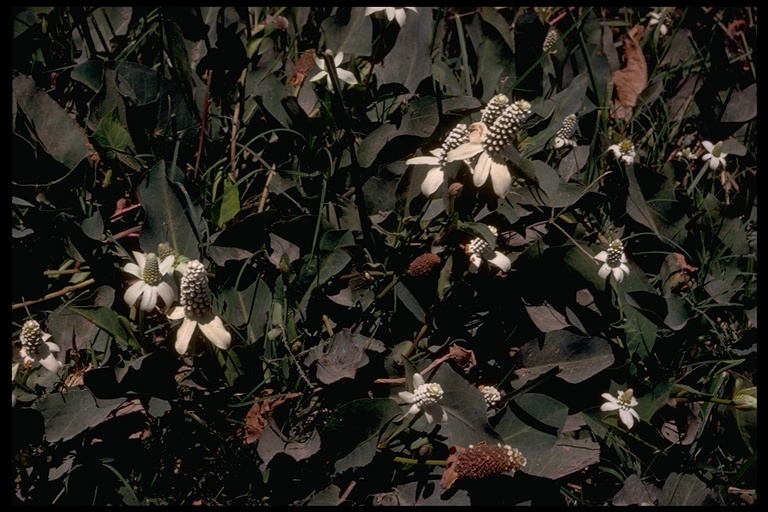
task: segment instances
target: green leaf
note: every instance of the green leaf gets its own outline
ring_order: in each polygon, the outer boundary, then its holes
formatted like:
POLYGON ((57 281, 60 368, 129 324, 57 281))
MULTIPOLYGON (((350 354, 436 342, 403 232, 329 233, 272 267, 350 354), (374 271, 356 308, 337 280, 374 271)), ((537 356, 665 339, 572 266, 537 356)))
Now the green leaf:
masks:
POLYGON ((335 55, 339 52, 357 56, 367 56, 371 54, 372 48, 371 43, 372 27, 371 18, 365 15, 365 7, 341 8, 335 14, 325 19, 321 24, 321 28, 325 36, 325 48, 331 50, 335 55))
POLYGON ((523 346, 518 353, 520 360, 520 368, 514 371, 518 378, 516 382, 522 385, 557 366, 561 370, 556 376, 570 383, 581 382, 609 367, 614 361, 613 352, 609 344, 605 339, 597 337, 584 337, 562 330, 545 333, 543 345, 536 339, 530 341, 523 346))
MULTIPOLYGON (((523 471, 527 474, 556 480, 565 476, 582 470, 600 461, 600 445, 591 439, 580 439, 564 438, 558 440, 551 449, 534 455, 533 460, 529 462, 531 467, 527 464, 523 471)), ((525 452, 521 451, 525 457, 525 452)))
POLYGON ((95 210, 93 214, 81 223, 81 228, 86 236, 94 240, 101 241, 104 236, 104 223, 99 210, 95 210))
POLYGON ((108 113, 102 117, 97 128, 94 133, 94 138, 101 148, 112 149, 120 152, 124 151, 131 146, 132 142, 130 135, 121 122, 117 106, 108 113))
MULTIPOLYGON (((37 88, 33 79, 25 75, 18 75, 12 82, 13 98, 29 121, 34 136, 48 154, 70 171, 74 169, 89 156, 87 139, 83 130, 61 106, 44 91, 37 88)), ((26 176, 32 182, 37 182, 36 176, 26 176)), ((62 178, 63 176, 56 176, 56 180, 62 178)))
POLYGON ((220 182, 222 183, 222 190, 221 195, 216 198, 212 206, 212 221, 220 228, 239 213, 241 208, 239 193, 237 185, 229 174, 226 174, 220 182))
POLYGON ((393 419, 400 414, 400 409, 394 400, 387 398, 353 400, 335 409, 322 433, 323 445, 325 449, 335 452, 336 456, 335 471, 339 473, 351 468, 364 466, 370 463, 373 458, 381 429, 393 419))
POLYGON ((106 420, 110 413, 125 401, 125 398, 106 400, 98 400, 86 389, 77 388, 69 390, 66 394, 54 393, 47 395, 33 404, 31 408, 40 412, 44 419, 46 440, 50 443, 69 440, 86 430, 99 424, 106 420))
POLYGON ((398 282, 395 287, 395 292, 397 297, 414 316, 418 321, 423 322, 425 321, 425 313, 419 302, 402 282, 398 282))
POLYGON ((729 101, 725 108, 721 118, 721 122, 726 123, 740 123, 748 121, 756 117, 757 113, 757 84, 754 83, 739 91, 735 91, 731 96, 729 101))
POLYGON ((416 8, 419 12, 418 16, 408 13, 409 22, 400 29, 394 46, 384 58, 380 65, 375 66, 374 73, 380 84, 395 83, 404 85, 411 93, 415 93, 418 86, 425 78, 431 76, 432 62, 429 52, 429 41, 432 31, 433 22, 431 8, 416 8))
POLYGON ((233 326, 239 327, 247 324, 247 343, 253 343, 264 335, 265 328, 272 302, 272 293, 269 287, 261 278, 257 278, 249 285, 244 288, 237 287, 233 285, 223 289, 219 297, 225 305, 225 316, 228 323, 233 326))
POLYGON ((161 160, 149 171, 138 187, 138 196, 147 216, 143 225, 139 241, 145 252, 155 252, 159 243, 167 242, 181 254, 191 259, 199 259, 199 240, 195 225, 199 225, 199 212, 191 210, 185 206, 186 192, 178 181, 172 182, 169 176, 174 170, 180 173, 176 168, 168 168, 165 162, 161 160))
POLYGON ((667 478, 661 491, 658 503, 658 506, 698 506, 703 504, 709 492, 706 484, 693 474, 685 474, 671 473, 667 478))
POLYGON ((683 207, 676 197, 676 186, 674 167, 671 161, 662 168, 662 174, 641 166, 629 166, 626 171, 629 189, 626 206, 627 214, 637 222, 648 227, 656 234, 680 244, 684 242, 687 235, 686 225, 688 220, 683 207))
POLYGON ((494 428, 501 436, 505 444, 518 448, 528 460, 526 467, 526 473, 546 476, 537 471, 538 461, 536 454, 547 451, 555 446, 560 431, 565 423, 568 413, 568 407, 555 399, 538 393, 529 392, 515 399, 503 410, 501 418, 494 428))
POLYGON ((103 306, 95 307, 73 307, 72 310, 112 336, 125 348, 141 349, 140 345, 131 329, 126 324, 126 320, 111 309, 103 306))

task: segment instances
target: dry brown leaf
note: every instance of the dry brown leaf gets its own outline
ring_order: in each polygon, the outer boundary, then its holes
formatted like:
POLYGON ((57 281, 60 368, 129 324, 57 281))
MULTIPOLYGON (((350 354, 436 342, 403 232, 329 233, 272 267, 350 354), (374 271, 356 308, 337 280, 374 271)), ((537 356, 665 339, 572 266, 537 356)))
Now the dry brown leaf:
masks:
POLYGON ((637 25, 628 32, 625 40, 623 57, 625 67, 613 73, 612 79, 616 93, 615 110, 615 118, 628 121, 632 118, 633 110, 637 103, 637 98, 647 86, 648 78, 647 64, 639 42, 642 37, 644 29, 643 25, 637 25))
MULTIPOLYGON (((273 413, 275 408, 287 400, 287 397, 282 397, 269 399, 261 401, 256 401, 246 415, 245 419, 244 434, 246 444, 251 444, 259 441, 268 422, 273 413)), ((267 389, 262 392, 262 396, 270 396, 274 391, 267 389)))

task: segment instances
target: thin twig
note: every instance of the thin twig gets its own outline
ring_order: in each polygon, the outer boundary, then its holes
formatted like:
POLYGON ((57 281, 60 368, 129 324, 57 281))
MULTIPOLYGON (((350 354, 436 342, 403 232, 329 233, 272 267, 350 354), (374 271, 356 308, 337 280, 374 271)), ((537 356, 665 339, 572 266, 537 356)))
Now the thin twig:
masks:
POLYGON ((61 296, 76 290, 87 287, 95 282, 94 277, 82 282, 65 288, 56 292, 50 293, 39 299, 32 300, 14 304, 12 306, 12 310, 14 310, 61 296))
POLYGON ((273 164, 272 167, 268 172, 267 178, 264 187, 260 200, 259 205, 257 211, 259 213, 263 212, 265 207, 267 198, 269 191, 269 186, 273 177, 276 171, 273 164))
POLYGON ((134 226, 115 235, 114 235, 113 239, 116 240, 126 237, 132 234, 137 233, 141 230, 141 226, 134 226))
POLYGON ((351 481, 347 488, 344 492, 340 497, 340 501, 345 501, 352 490, 355 486, 356 485, 356 481, 352 480, 354 481, 351 481))
POLYGON ((329 336, 333 336, 334 332, 332 326, 331 326, 329 317, 323 313, 322 317, 324 325, 329 335, 329 336))
POLYGON ((193 180, 196 180, 202 153, 205 134, 205 128, 209 114, 210 96, 210 92, 213 70, 207 70, 205 76, 207 84, 206 85, 206 91, 203 106, 203 113, 202 118, 196 158, 193 174, 193 180))

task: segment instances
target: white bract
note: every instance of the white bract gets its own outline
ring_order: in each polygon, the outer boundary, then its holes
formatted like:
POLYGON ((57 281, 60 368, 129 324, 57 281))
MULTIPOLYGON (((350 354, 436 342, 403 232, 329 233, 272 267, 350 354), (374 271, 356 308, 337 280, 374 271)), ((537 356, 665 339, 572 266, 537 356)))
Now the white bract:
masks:
POLYGON ((626 139, 619 144, 614 144, 609 146, 608 150, 611 151, 615 158, 623 161, 626 165, 630 165, 635 162, 636 152, 634 144, 630 140, 626 139))
POLYGON ((445 179, 445 174, 443 168, 446 164, 446 156, 449 151, 457 147, 468 140, 469 133, 465 124, 458 124, 447 136, 440 148, 430 151, 431 156, 424 156, 416 157, 406 160, 406 165, 428 165, 432 166, 428 171, 426 176, 421 185, 422 194, 429 197, 436 192, 445 179))
POLYGON ((39 363, 51 372, 56 372, 63 366, 61 362, 57 360, 55 353, 60 352, 60 348, 57 344, 47 341, 52 336, 47 333, 43 333, 38 322, 34 320, 27 320, 23 326, 20 335, 20 339, 22 346, 20 352, 24 365, 28 367, 39 363))
POLYGON ((405 403, 412 404, 408 411, 401 419, 412 417, 423 411, 428 423, 446 423, 448 419, 447 412, 437 403, 443 396, 443 390, 440 384, 436 383, 431 383, 427 384, 419 373, 415 373, 412 380, 414 392, 403 391, 398 393, 399 396, 405 403))
POLYGON ((635 420, 641 420, 638 414, 633 408, 638 405, 638 401, 633 396, 633 391, 630 387, 626 392, 618 391, 616 397, 604 392, 601 396, 607 401, 601 405, 601 411, 613 411, 618 410, 620 419, 630 430, 634 424, 635 420))
POLYGON ((122 267, 124 271, 139 279, 129 286, 125 292, 124 299, 129 306, 133 306, 140 297, 140 309, 148 312, 153 310, 157 304, 158 295, 162 300, 164 307, 169 306, 175 298, 175 292, 169 273, 173 267, 175 257, 170 255, 160 261, 154 253, 145 254, 137 252, 133 252, 136 263, 131 262, 122 267))
POLYGON ((211 308, 211 301, 206 272, 202 263, 197 260, 193 260, 188 263, 187 269, 181 281, 181 306, 177 306, 168 314, 168 318, 174 320, 183 318, 183 321, 176 335, 175 348, 179 354, 183 354, 187 351, 191 338, 198 327, 205 337, 220 349, 225 350, 229 348, 231 341, 231 335, 226 329, 220 317, 214 314, 211 308))
POLYGON ((390 21, 396 20, 399 26, 402 27, 406 24, 406 9, 418 13, 415 7, 366 7, 365 12, 365 17, 383 12, 388 20, 390 21))
POLYGON ((599 252, 594 258, 599 262, 603 263, 598 272, 599 278, 606 279, 611 273, 617 282, 621 282, 625 275, 629 275, 628 261, 625 254, 622 242, 617 239, 610 243, 608 250, 599 252))
MULTIPOLYGON (((351 85, 357 84, 358 83, 353 73, 349 71, 340 68, 340 66, 344 57, 344 52, 340 52, 333 57, 333 59, 335 66, 335 70, 339 80, 351 85)), ((328 90, 333 91, 333 85, 332 80, 326 68, 326 64, 324 59, 315 57, 315 63, 322 70, 309 79, 312 81, 318 81, 324 78, 326 79, 326 86, 328 90)))

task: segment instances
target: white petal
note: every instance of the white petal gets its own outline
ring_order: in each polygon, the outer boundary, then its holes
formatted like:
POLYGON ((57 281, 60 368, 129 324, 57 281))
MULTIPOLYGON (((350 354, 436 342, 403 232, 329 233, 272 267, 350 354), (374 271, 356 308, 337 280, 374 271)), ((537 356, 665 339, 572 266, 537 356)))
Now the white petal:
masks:
POLYGON ((323 70, 322 70, 310 78, 310 81, 317 81, 321 80, 327 76, 327 72, 323 70))
POLYGON ((130 286, 127 289, 124 294, 124 300, 129 306, 133 306, 137 300, 143 293, 148 286, 143 280, 138 280, 130 286))
POLYGON ((400 27, 404 26, 406 22, 406 14, 404 9, 395 9, 395 16, 396 20, 400 27))
POLYGON ((368 16, 384 9, 385 8, 379 7, 366 7, 364 14, 366 16, 368 16))
POLYGON ((61 350, 59 346, 55 343, 51 342, 47 342, 44 344, 48 347, 48 351, 56 353, 60 351, 61 350))
POLYGON ((159 269, 162 275, 168 274, 169 271, 173 268, 175 261, 175 255, 169 255, 159 263, 159 269))
POLYGON ((199 328, 209 341, 222 350, 227 350, 231 343, 231 335, 225 327, 220 317, 209 311, 209 312, 198 321, 199 328))
POLYGON ((406 413, 404 417, 405 418, 409 417, 414 416, 419 413, 421 409, 419 407, 417 404, 413 404, 406 413))
POLYGON ((636 410, 632 409, 629 410, 629 411, 632 416, 634 416, 639 422, 640 420, 640 419, 639 415, 636 410))
POLYGON ((622 409, 619 410, 619 415, 622 422, 626 425, 628 429, 631 429, 634 423, 634 419, 632 415, 629 411, 622 409))
POLYGON ((620 264, 619 268, 627 275, 630 273, 630 270, 628 266, 624 263, 620 264))
POLYGON ((611 267, 606 263, 601 266, 598 272, 599 278, 604 279, 608 276, 611 271, 611 267))
POLYGON ((132 251, 132 253, 136 262, 141 270, 142 274, 146 264, 146 255, 143 253, 132 251))
POLYGON ((438 166, 429 170, 424 180, 421 185, 421 193, 428 197, 438 190, 438 189, 442 184, 444 180, 444 173, 438 166))
POLYGON ((47 369, 52 372, 57 372, 63 366, 62 363, 57 360, 55 355, 49 352, 49 354, 45 357, 40 359, 40 363, 47 369))
POLYGON ((488 153, 486 152, 481 153, 476 166, 473 172, 473 182, 476 187, 482 186, 485 182, 490 174, 491 166, 493 163, 488 153))
POLYGON ((136 277, 140 279, 144 278, 143 277, 141 270, 137 264, 130 262, 123 267, 123 271, 124 271, 131 274, 136 277))
POLYGON ((601 397, 610 402, 617 403, 617 398, 612 395, 609 393, 605 393, 601 394, 601 397))
POLYGON ((344 54, 343 52, 339 52, 334 58, 334 62, 335 66, 336 67, 340 66, 343 60, 344 54))
POLYGON ((488 260, 488 261, 496 266, 506 273, 511 267, 511 262, 509 258, 504 254, 498 251, 494 251, 494 257, 488 260))
POLYGON ((343 81, 351 85, 357 84, 358 83, 353 73, 349 71, 341 69, 337 69, 337 73, 339 80, 343 81))
POLYGON ((167 314, 168 319, 173 320, 177 320, 185 317, 185 311, 183 306, 178 306, 174 308, 167 314))
POLYGON ((157 303, 157 292, 155 287, 147 285, 143 293, 140 308, 147 312, 151 312, 155 307, 157 303))
POLYGON ((619 409, 620 407, 617 403, 611 402, 605 402, 600 407, 601 411, 613 411, 619 409))
POLYGON ((482 144, 478 142, 479 143, 465 143, 450 151, 446 156, 447 161, 465 160, 476 155, 482 151, 482 144))
POLYGON ((423 377, 420 373, 414 373, 413 377, 412 378, 412 382, 415 390, 416 389, 425 384, 425 381, 423 377))
POLYGON ((507 194, 512 182, 512 177, 506 164, 492 162, 491 171, 491 178, 494 191, 498 198, 502 198, 507 194))
POLYGON ((712 142, 708 141, 702 141, 701 143, 708 152, 711 153, 714 147, 714 145, 712 142))
POLYGON ((175 297, 175 293, 169 283, 164 281, 159 284, 156 288, 157 295, 159 295, 163 302, 164 307, 167 308, 173 301, 175 297))
POLYGON ((612 269, 612 273, 614 278, 617 282, 621 282, 623 280, 624 274, 619 267, 615 267, 613 268, 612 269))
POLYGON ((402 401, 403 400, 406 403, 413 403, 415 396, 412 392, 402 391, 398 393, 398 395, 402 401))
POLYGON ((603 262, 607 261, 608 254, 607 251, 602 251, 593 257, 598 261, 603 262))
POLYGON ((197 325, 197 322, 188 318, 184 318, 184 319, 176 334, 175 349, 179 355, 183 355, 187 350, 192 336, 197 325))
POLYGON ((430 165, 435 166, 439 163, 437 158, 433 156, 419 156, 421 157, 416 157, 406 160, 406 165, 430 165))

